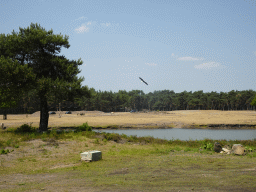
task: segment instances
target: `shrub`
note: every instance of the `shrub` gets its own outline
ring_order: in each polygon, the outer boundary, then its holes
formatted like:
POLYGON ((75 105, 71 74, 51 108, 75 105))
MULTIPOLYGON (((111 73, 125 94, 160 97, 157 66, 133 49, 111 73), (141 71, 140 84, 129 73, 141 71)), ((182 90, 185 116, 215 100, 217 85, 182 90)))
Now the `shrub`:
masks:
POLYGON ((76 132, 87 131, 92 131, 92 127, 89 126, 87 122, 86 123, 82 123, 84 124, 76 128, 76 132))
POLYGON ((158 139, 155 139, 155 138, 151 136, 146 136, 148 137, 140 137, 139 136, 138 141, 142 143, 142 142, 149 143, 153 143, 158 139))
POLYGON ((138 137, 134 135, 132 135, 127 138, 128 142, 137 142, 138 141, 138 137))
POLYGON ((17 133, 30 133, 35 132, 35 128, 32 127, 27 124, 24 124, 22 125, 14 131, 17 133))
POLYGON ((9 149, 5 150, 3 148, 1 151, 0 149, 0 154, 5 154, 10 153, 9 149))
POLYGON ((112 140, 116 142, 120 140, 121 140, 121 136, 119 134, 115 133, 107 133, 105 134, 104 135, 105 139, 110 140, 112 140))
POLYGON ((129 137, 127 135, 123 134, 121 134, 121 137, 127 139, 129 137))
POLYGON ((203 149, 210 151, 212 151, 214 146, 212 143, 208 143, 203 145, 203 149))

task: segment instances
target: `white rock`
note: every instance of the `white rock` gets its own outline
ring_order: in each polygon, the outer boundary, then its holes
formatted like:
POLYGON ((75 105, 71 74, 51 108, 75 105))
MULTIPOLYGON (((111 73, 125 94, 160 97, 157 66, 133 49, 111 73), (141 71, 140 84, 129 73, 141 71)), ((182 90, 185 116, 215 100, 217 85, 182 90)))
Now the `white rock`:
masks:
POLYGON ((245 153, 245 147, 242 146, 244 145, 238 144, 234 144, 232 147, 231 153, 233 153, 237 155, 244 155, 245 153))
POLYGON ((93 150, 95 151, 90 151, 84 152, 80 154, 81 158, 81 160, 88 161, 97 161, 101 159, 102 159, 102 152, 100 151, 93 150))

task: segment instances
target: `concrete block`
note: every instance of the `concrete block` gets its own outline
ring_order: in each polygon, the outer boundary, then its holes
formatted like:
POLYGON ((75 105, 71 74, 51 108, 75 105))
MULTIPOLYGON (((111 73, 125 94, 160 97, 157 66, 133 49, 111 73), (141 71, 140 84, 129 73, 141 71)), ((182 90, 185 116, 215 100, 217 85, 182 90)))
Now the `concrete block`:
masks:
POLYGON ((81 160, 88 161, 97 161, 102 159, 102 153, 101 151, 93 150, 95 151, 90 151, 84 152, 80 154, 81 156, 81 160))

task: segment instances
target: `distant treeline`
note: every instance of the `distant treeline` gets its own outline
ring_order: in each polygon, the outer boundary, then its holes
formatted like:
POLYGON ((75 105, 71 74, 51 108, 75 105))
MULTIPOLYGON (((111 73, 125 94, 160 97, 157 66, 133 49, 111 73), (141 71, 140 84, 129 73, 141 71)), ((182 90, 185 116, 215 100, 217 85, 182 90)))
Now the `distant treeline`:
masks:
MULTIPOLYGON (((201 91, 190 92, 184 91, 180 93, 176 93, 168 90, 156 91, 146 94, 142 91, 138 90, 127 91, 121 90, 117 92, 107 91, 96 91, 92 88, 90 88, 91 97, 84 96, 76 99, 73 101, 69 101, 65 100, 60 102, 59 100, 52 95, 48 102, 50 112, 51 111, 58 111, 60 106, 62 111, 74 111, 85 110, 90 111, 97 110, 107 112, 112 112, 129 111, 133 109, 138 111, 147 110, 158 110, 162 111, 181 110, 254 110, 254 106, 250 104, 255 96, 256 92, 252 90, 238 91, 233 90, 229 92, 209 92, 205 93, 201 91)), ((31 92, 23 95, 20 100, 19 105, 15 108, 8 110, 8 113, 32 113, 40 110, 38 97, 31 92)), ((2 113, 1 109, 0 113, 2 113)))

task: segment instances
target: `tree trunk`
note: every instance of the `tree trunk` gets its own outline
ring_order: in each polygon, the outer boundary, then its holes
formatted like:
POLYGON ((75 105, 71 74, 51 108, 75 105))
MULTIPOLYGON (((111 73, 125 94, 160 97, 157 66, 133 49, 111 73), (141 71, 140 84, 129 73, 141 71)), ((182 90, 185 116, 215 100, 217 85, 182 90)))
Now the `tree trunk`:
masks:
POLYGON ((3 120, 7 120, 7 110, 4 110, 3 116, 3 120))
POLYGON ((48 125, 49 115, 48 111, 47 100, 45 96, 46 95, 40 95, 40 124, 39 131, 47 131, 48 129, 48 125))

